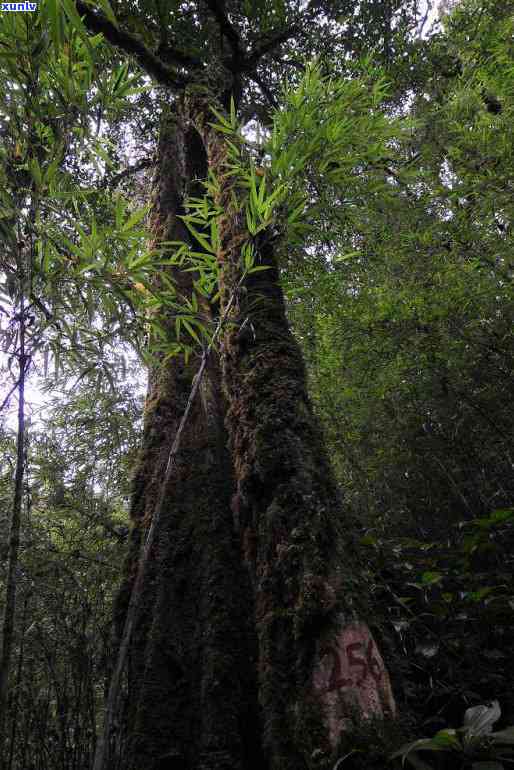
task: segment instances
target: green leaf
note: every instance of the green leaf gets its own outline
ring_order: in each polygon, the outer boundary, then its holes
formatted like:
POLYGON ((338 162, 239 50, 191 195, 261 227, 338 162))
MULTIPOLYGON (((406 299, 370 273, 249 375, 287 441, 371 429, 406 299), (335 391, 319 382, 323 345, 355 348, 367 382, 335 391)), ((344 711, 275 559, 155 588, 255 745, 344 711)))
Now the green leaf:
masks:
POLYGON ((252 165, 251 172, 249 179, 250 199, 251 208, 252 212, 258 215, 259 213, 259 201, 257 189, 257 180, 254 167, 252 165))
POLYGON ((287 220, 289 225, 290 225, 297 221, 297 220, 303 212, 305 208, 305 201, 302 201, 288 216, 287 220))
POLYGON ((255 257, 254 250, 252 244, 247 243, 243 246, 242 251, 243 262, 244 268, 247 274, 254 264, 255 257))
POLYGON ((335 263, 336 262, 343 262, 352 259, 356 257, 361 256, 362 252, 357 250, 356 251, 346 252, 348 253, 338 255, 333 258, 335 263))
POLYGON ((234 98, 232 94, 231 96, 230 103, 230 124, 234 132, 237 128, 237 118, 234 98))
POLYGON ((191 337, 199 344, 201 344, 200 339, 197 334, 190 322, 187 318, 183 317, 182 322, 184 326, 187 330, 191 337))
POLYGON ((122 230, 125 232, 132 229, 144 219, 148 212, 148 205, 133 212, 132 214, 123 226, 122 230))
POLYGON ((264 173, 261 177, 260 182, 259 188, 258 195, 259 210, 262 211, 266 189, 266 177, 264 173))
POLYGON ((31 175, 37 186, 39 189, 42 185, 43 179, 42 172, 41 168, 37 159, 35 158, 31 158, 29 166, 30 168, 31 175))
POLYGON ((496 587, 487 586, 489 587, 484 587, 476 591, 472 591, 467 593, 466 598, 474 602, 479 602, 486 597, 496 589, 496 587))
MULTIPOLYGON (((219 120, 220 126, 229 129, 229 133, 232 133, 232 127, 230 121, 226 116, 219 112, 213 107, 211 106, 211 110, 215 117, 219 120)), ((212 126, 216 128, 218 127, 213 124, 208 124, 212 126)))
POLYGON ((431 585, 436 584, 442 581, 444 577, 443 573, 432 571, 427 571, 421 574, 421 583, 424 585, 431 585))
POLYGON ((230 135, 234 134, 231 128, 223 125, 221 124, 209 123, 209 125, 218 131, 218 132, 230 135))
POLYGON ((109 0, 98 0, 101 9, 109 21, 118 29, 118 23, 109 0))
POLYGON ((437 732, 433 739, 434 743, 443 748, 455 749, 459 751, 463 749, 457 733, 454 729, 444 729, 437 732))
POLYGON ((210 241, 212 246, 215 253, 219 250, 220 246, 219 231, 218 224, 215 218, 213 217, 210 224, 210 241))
POLYGON ((117 73, 114 73, 114 82, 112 88, 112 93, 115 94, 123 80, 125 80, 128 70, 128 64, 126 63, 121 65, 117 73))
POLYGON ((92 270, 97 270, 99 266, 97 262, 91 262, 85 265, 81 266, 80 265, 79 272, 81 274, 82 274, 92 270))
POLYGON ((442 742, 438 743, 434 739, 428 738, 422 738, 405 745, 391 755, 391 758, 402 758, 403 761, 410 756, 412 752, 420 751, 420 750, 437 752, 450 750, 450 746, 442 742))
POLYGON ((129 270, 133 270, 147 264, 151 263, 152 259, 152 253, 146 252, 141 255, 135 259, 129 261, 127 265, 129 270))
POLYGON ((63 40, 63 21, 58 0, 47 0, 45 7, 46 13, 55 50, 58 51, 61 49, 63 40))
POLYGON ((285 197, 287 187, 283 184, 279 184, 273 191, 270 196, 266 200, 266 206, 269 211, 271 211, 275 204, 279 202, 282 196, 285 197))
POLYGON ((509 508, 507 509, 500 509, 496 510, 491 513, 490 518, 491 522, 495 524, 502 523, 506 521, 514 520, 514 508, 509 508))
POLYGON ((193 236, 204 249, 208 252, 212 254, 216 254, 216 252, 205 236, 196 230, 188 220, 190 218, 182 217, 188 229, 193 236))
POLYGON ((71 25, 76 31, 83 42, 88 55, 89 60, 92 60, 93 55, 93 51, 89 37, 89 35, 83 23, 81 18, 76 9, 74 0, 60 0, 63 9, 71 25))
POLYGON ((257 231, 257 225, 255 221, 252 216, 249 206, 246 209, 246 221, 247 229, 250 235, 255 235, 257 231))

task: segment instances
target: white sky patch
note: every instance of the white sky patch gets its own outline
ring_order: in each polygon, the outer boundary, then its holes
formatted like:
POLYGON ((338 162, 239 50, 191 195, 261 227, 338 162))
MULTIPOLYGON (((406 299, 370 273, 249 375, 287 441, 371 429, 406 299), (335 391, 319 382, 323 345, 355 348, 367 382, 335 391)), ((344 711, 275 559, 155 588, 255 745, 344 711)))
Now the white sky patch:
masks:
MULTIPOLYGON (((42 413, 47 405, 47 396, 41 390, 37 382, 29 376, 29 379, 25 386, 26 421, 30 423, 38 422, 41 419, 42 413)), ((17 389, 10 397, 8 406, 5 407, 1 416, 6 427, 12 431, 16 431, 17 427, 18 394, 17 389)), ((15 380, 9 379, 4 382, 0 388, 0 403, 2 403, 5 397, 9 392, 14 384, 15 380)), ((2 368, 6 362, 4 359, 1 363, 2 368)), ((2 358, 7 359, 6 355, 2 353, 2 358)))

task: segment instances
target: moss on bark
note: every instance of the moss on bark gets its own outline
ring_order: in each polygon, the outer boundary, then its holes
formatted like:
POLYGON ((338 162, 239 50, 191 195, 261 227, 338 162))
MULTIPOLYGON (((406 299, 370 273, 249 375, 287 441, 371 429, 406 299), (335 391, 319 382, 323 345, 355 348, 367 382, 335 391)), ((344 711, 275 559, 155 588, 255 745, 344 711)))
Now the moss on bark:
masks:
POLYGON ((250 278, 238 309, 240 323, 248 318, 250 333, 230 332, 225 344, 224 375, 229 401, 227 423, 236 471, 239 518, 246 559, 252 578, 256 600, 255 620, 259 646, 259 695, 265 718, 265 741, 273 768, 304 767, 316 749, 328 750, 327 740, 320 723, 314 725, 309 693, 316 639, 345 601, 344 587, 339 562, 337 522, 339 510, 336 488, 308 397, 302 355, 288 327, 283 300, 270 247, 264 244, 260 256, 271 268, 250 278))
MULTIPOLYGON (((156 240, 184 240, 187 236, 179 219, 184 191, 193 180, 206 177, 207 161, 219 181, 219 204, 224 212, 220 224, 221 310, 231 312, 222 347, 222 373, 212 359, 187 425, 169 490, 155 553, 145 581, 144 608, 134 637, 129 716, 130 745, 128 767, 132 770, 294 770, 327 767, 334 763, 335 739, 330 734, 330 717, 314 685, 314 673, 323 655, 321 640, 337 636, 346 622, 358 614, 352 582, 356 570, 350 535, 344 531, 338 492, 308 395, 303 357, 288 325, 272 243, 263 236, 254 244, 260 261, 269 269, 250 275, 241 287, 240 245, 248 239, 243 213, 234 203, 234 179, 229 170, 224 140, 210 126, 205 93, 189 95, 186 119, 168 123, 161 142, 153 224, 156 240)), ((176 360, 151 372, 141 461, 135 479, 132 515, 134 523, 124 596, 128 595, 142 535, 152 515, 164 473, 165 460, 192 385, 197 363, 193 358, 187 365, 176 360)), ((184 291, 190 287, 191 273, 174 275, 184 291)))
MULTIPOLYGON (((169 770, 180 767, 213 769, 262 768, 250 624, 250 591, 240 563, 230 503, 233 492, 233 480, 224 424, 225 403, 220 389, 218 364, 211 359, 201 385, 201 397, 195 402, 185 430, 167 495, 156 546, 144 580, 140 616, 133 636, 129 682, 127 767, 137 770, 169 770)), ((164 475, 167 456, 192 387, 199 360, 192 357, 188 364, 178 358, 155 366, 150 374, 145 413, 143 446, 134 479, 131 515, 133 526, 124 582, 117 602, 117 624, 122 625, 139 558, 141 540, 150 523, 164 475)), ((182 212, 183 197, 192 180, 206 177, 205 159, 199 135, 178 118, 166 118, 161 134, 152 219, 154 241, 187 239, 187 233, 179 217, 182 212)), ((173 277, 185 293, 193 286, 191 273, 174 273, 173 277)))
POLYGON ((340 621, 341 613, 350 618, 355 610, 349 587, 354 569, 351 540, 339 530, 343 520, 336 485, 307 392, 307 382, 302 353, 289 328, 272 243, 264 237, 254 240, 255 253, 267 270, 251 274, 241 287, 241 244, 249 239, 243 210, 235 202, 241 194, 231 170, 223 137, 208 125, 204 98, 192 96, 190 109, 205 140, 209 165, 219 183, 218 203, 224 213, 220 222, 221 308, 230 308, 231 324, 223 341, 223 381, 228 403, 226 419, 236 483, 233 506, 239 526, 242 550, 254 594, 254 620, 258 646, 258 677, 259 699, 264 715, 263 747, 272 770, 318 766, 321 758, 328 762, 333 750, 322 710, 312 692, 317 640, 340 621))

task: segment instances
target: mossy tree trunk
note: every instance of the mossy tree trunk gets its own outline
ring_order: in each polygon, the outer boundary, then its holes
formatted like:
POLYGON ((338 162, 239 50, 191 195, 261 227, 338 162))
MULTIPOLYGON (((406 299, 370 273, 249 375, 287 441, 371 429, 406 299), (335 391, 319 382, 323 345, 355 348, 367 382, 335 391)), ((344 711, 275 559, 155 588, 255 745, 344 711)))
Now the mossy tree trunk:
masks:
POLYGON ((333 762, 344 734, 354 720, 394 713, 394 703, 385 667, 367 626, 358 619, 362 612, 351 526, 346 526, 335 481, 324 447, 323 440, 307 391, 307 379, 302 353, 289 327, 272 240, 266 233, 253 240, 257 259, 268 270, 252 273, 241 286, 241 244, 248 240, 245 212, 237 203, 238 195, 223 136, 209 125, 210 118, 200 97, 190 108, 205 144, 209 166, 219 184, 218 204, 224 213, 220 224, 221 300, 223 312, 230 308, 230 324, 224 337, 222 363, 224 389, 228 404, 226 420, 235 478, 233 506, 240 535, 242 558, 248 572, 254 596, 254 621, 258 647, 258 692, 264 720, 263 745, 269 766, 275 770, 313 766, 333 762))
MULTIPOLYGON (((129 680, 127 765, 136 770, 167 770, 173 768, 237 768, 262 767, 252 657, 250 590, 239 559, 230 503, 233 492, 233 477, 224 426, 225 408, 217 362, 210 359, 184 432, 162 514, 155 551, 145 574, 139 618, 133 635, 129 680)), ((187 364, 179 357, 154 367, 150 373, 141 456, 134 481, 132 505, 133 530, 124 583, 118 599, 117 624, 120 629, 140 558, 140 545, 151 520, 160 491, 168 454, 187 402, 199 361, 193 357, 187 364)), ((165 119, 161 134, 152 219, 154 241, 188 239, 179 215, 183 212, 183 199, 192 181, 206 177, 205 155, 197 132, 188 130, 177 116, 165 119)), ((173 274, 181 290, 188 293, 192 284, 191 273, 173 274)))
MULTIPOLYGON (((220 182, 221 230, 221 312, 231 315, 222 343, 221 371, 212 357, 185 429, 155 547, 142 589, 142 610, 133 636, 128 713, 130 770, 210 769, 277 770, 329 767, 337 759, 346 731, 362 718, 393 713, 394 705, 384 664, 366 625, 362 622, 350 525, 345 528, 338 492, 308 395, 303 355, 288 325, 272 241, 264 234, 255 243, 258 260, 269 269, 252 274, 241 284, 240 246, 248 237, 243 213, 234 204, 234 177, 229 172, 224 139, 209 126, 210 116, 200 98, 198 110, 187 101, 183 111, 188 117, 167 121, 161 135, 152 224, 155 241, 188 239, 180 218, 184 195, 211 169, 220 182)), ((142 453, 135 479, 132 512, 134 524, 125 583, 117 606, 120 625, 136 571, 141 544, 159 495, 169 450, 187 402, 199 363, 192 358, 187 365, 179 358, 155 367, 150 374, 142 453)), ((173 274, 183 292, 190 290, 191 273, 173 274)))

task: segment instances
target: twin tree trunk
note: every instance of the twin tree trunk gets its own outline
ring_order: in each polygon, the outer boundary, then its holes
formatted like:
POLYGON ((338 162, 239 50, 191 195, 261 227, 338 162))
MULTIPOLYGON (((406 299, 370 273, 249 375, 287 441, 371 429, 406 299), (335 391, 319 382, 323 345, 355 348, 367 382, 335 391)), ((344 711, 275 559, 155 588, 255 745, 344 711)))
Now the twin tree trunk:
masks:
MULTIPOLYGON (((164 122, 161 133, 152 222, 154 241, 188 239, 180 218, 185 194, 195 194, 195 180, 206 178, 208 166, 221 182, 221 313, 230 308, 231 325, 223 337, 221 367, 212 355, 185 432, 163 513, 154 556, 146 573, 140 614, 132 644, 127 711, 130 767, 134 770, 236 770, 320 768, 337 758, 340 739, 356 719, 394 713, 394 703, 383 662, 367 627, 357 619, 355 569, 334 480, 308 396, 303 356, 288 326, 272 245, 264 236, 259 243, 259 260, 270 269, 252 274, 240 289, 240 244, 247 236, 241 214, 232 207, 232 177, 227 173, 224 139, 207 125, 211 118, 200 98, 164 122)), ((118 622, 120 626, 136 570, 142 537, 151 520, 170 447, 199 365, 194 358, 186 365, 180 358, 155 367, 150 376, 142 453, 135 479, 132 507, 133 529, 125 582, 118 601, 118 622)), ((190 272, 173 276, 185 293, 191 288, 190 272)))

